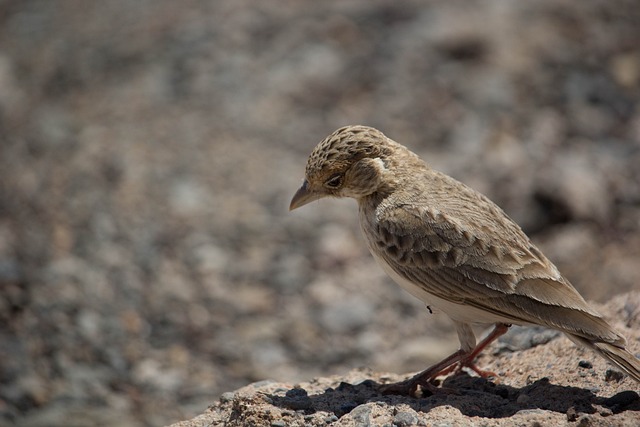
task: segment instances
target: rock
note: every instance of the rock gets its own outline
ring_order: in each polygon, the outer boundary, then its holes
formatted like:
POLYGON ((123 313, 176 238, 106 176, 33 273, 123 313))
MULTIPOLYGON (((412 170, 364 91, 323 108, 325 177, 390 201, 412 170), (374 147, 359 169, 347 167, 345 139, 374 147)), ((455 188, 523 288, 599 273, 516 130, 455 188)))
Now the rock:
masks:
POLYGON ((534 347, 538 345, 544 344, 559 336, 561 334, 556 331, 541 327, 530 327, 512 326, 506 334, 499 338, 498 343, 496 346, 496 351, 515 351, 522 350, 534 347))
POLYGON ((584 360, 582 360, 578 362, 578 366, 582 368, 589 369, 591 369, 593 366, 591 362, 584 360))
POLYGON ((398 427, 408 427, 412 426, 417 425, 419 419, 418 414, 414 411, 400 411, 393 417, 393 424, 398 427))
MULTIPOLYGON (((640 398, 637 392, 638 384, 626 376, 618 381, 605 381, 603 373, 609 368, 606 362, 586 349, 579 348, 563 336, 542 340, 534 346, 527 345, 522 348, 482 355, 478 363, 487 369, 500 372, 498 380, 488 380, 464 373, 444 379, 442 386, 451 391, 420 398, 380 394, 380 384, 401 380, 410 374, 402 376, 360 369, 331 377, 320 377, 294 386, 284 383, 269 381, 254 383, 233 392, 227 392, 204 413, 192 421, 184 421, 171 427, 192 427, 207 422, 212 424, 269 426, 294 425, 322 426, 331 423, 342 426, 386 425, 391 426, 438 425, 447 426, 477 425, 496 426, 544 425, 564 425, 567 421, 589 426, 640 425, 640 398), (595 371, 595 375, 579 375, 583 368, 595 371)), ((634 317, 629 323, 616 325, 628 337, 630 352, 640 352, 640 317, 634 317)), ((612 298, 608 305, 597 307, 605 314, 615 313, 635 301, 640 301, 640 291, 612 298)))

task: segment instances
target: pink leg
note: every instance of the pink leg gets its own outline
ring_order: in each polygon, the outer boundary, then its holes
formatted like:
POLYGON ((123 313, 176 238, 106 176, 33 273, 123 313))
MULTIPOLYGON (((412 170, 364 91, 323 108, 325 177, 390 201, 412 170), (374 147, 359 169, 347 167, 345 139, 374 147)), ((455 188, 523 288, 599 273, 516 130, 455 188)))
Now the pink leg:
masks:
POLYGON ((472 351, 468 353, 461 349, 455 352, 440 362, 419 373, 413 377, 403 381, 383 386, 381 391, 385 394, 393 394, 414 395, 419 387, 423 387, 433 391, 437 388, 431 383, 435 378, 449 373, 457 368, 459 370, 463 367, 468 367, 484 378, 497 375, 491 372, 481 370, 474 365, 473 361, 480 352, 481 352, 492 342, 508 331, 509 325, 503 324, 497 324, 492 332, 477 345, 472 351))
POLYGON ((431 382, 435 377, 439 376, 440 373, 464 358, 466 354, 463 350, 459 350, 434 365, 419 373, 413 377, 400 382, 381 386, 383 394, 391 394, 414 395, 420 385, 421 386, 433 391, 436 387, 431 382))
POLYGON ((472 352, 462 358, 457 366, 450 366, 438 374, 443 375, 449 373, 456 367, 459 372, 462 368, 467 367, 471 369, 481 377, 485 378, 490 377, 497 377, 497 374, 490 371, 485 371, 477 367, 473 362, 476 357, 490 344, 508 331, 510 325, 499 323, 501 324, 496 324, 492 332, 477 345, 472 352))

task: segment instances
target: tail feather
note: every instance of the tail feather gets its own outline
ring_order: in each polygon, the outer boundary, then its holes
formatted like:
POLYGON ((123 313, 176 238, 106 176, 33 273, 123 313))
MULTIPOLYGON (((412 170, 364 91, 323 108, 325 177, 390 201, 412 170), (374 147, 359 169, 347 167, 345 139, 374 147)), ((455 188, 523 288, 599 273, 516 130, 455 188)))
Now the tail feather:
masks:
POLYGON ((572 334, 571 335, 567 334, 574 342, 581 344, 593 350, 601 356, 616 366, 636 381, 640 383, 640 360, 623 347, 603 342, 594 342, 572 334))

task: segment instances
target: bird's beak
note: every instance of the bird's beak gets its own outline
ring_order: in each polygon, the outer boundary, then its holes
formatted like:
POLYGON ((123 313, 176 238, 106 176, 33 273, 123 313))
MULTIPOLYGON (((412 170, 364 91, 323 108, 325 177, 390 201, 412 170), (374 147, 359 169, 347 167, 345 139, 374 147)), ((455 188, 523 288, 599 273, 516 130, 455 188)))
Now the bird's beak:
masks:
POLYGON ((311 190, 308 181, 305 179, 301 187, 297 191, 291 200, 289 210, 293 210, 305 205, 313 201, 320 199, 322 195, 311 190))

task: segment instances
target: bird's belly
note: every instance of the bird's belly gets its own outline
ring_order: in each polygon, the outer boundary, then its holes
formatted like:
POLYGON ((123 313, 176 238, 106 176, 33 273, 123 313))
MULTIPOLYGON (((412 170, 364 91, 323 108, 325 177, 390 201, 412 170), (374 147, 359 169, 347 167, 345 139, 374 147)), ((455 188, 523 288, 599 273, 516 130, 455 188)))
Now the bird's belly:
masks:
POLYGON ((424 288, 397 274, 385 261, 380 258, 372 251, 372 254, 376 261, 391 278, 401 287, 415 297, 422 301, 427 305, 442 311, 454 320, 461 322, 475 324, 504 323, 520 323, 514 319, 506 318, 470 305, 456 303, 439 297, 427 292, 424 288))

